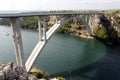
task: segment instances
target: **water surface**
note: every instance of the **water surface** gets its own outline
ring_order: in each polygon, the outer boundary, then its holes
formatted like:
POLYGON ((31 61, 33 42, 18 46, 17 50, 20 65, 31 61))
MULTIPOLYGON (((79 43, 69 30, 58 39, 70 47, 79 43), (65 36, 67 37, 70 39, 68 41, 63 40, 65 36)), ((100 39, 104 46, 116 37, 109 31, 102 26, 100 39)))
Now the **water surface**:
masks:
MULTIPOLYGON (((72 78, 72 80, 77 80, 85 78, 85 80, 88 80, 88 79, 83 76, 78 75, 76 74, 81 74, 78 72, 82 72, 82 70, 84 71, 83 67, 84 68, 88 66, 89 68, 90 66, 90 65, 95 63, 102 59, 105 56, 106 52, 106 47, 100 42, 96 40, 93 40, 82 38, 77 37, 68 35, 61 34, 55 33, 48 43, 41 53, 38 57, 34 65, 38 67, 44 71, 45 71, 51 74, 65 74, 68 78, 72 78), (74 73, 74 77, 73 75, 74 73)), ((2 26, 0 26, 0 62, 15 62, 14 47, 13 45, 12 32, 10 27, 2 26), (3 33, 9 33, 10 35, 8 36, 3 33)), ((38 33, 37 31, 29 30, 22 30, 23 43, 24 49, 25 59, 27 59, 30 54, 37 43, 38 41, 38 33)), ((84 73, 84 75, 87 75, 91 77, 94 77, 96 73, 97 69, 93 69, 95 70, 89 71, 84 73)))

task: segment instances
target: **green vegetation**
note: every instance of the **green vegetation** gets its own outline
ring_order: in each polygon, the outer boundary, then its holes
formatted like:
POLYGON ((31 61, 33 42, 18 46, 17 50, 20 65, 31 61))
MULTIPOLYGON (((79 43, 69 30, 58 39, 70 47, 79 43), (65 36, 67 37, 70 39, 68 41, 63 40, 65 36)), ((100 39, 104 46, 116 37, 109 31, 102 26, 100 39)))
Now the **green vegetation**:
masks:
POLYGON ((50 78, 50 74, 46 73, 48 72, 43 72, 43 71, 35 67, 33 67, 33 72, 32 70, 31 75, 35 76, 39 79, 44 78, 46 79, 50 78))
POLYGON ((105 39, 106 40, 108 36, 107 37, 106 30, 104 27, 98 27, 97 32, 96 30, 95 35, 101 38, 101 39, 105 39))
MULTIPOLYGON (((31 72, 31 75, 35 76, 39 79, 43 78, 48 80, 50 78, 50 74, 47 73, 42 71, 42 70, 39 69, 35 67, 33 68, 33 72, 31 72)), ((61 80, 65 80, 65 78, 59 76, 55 78, 57 78, 57 79, 61 80)))
POLYGON ((72 33, 71 26, 70 22, 69 22, 65 24, 58 30, 59 33, 66 34, 71 34, 72 33))
POLYGON ((57 79, 61 80, 65 80, 65 78, 61 77, 57 77, 57 79))
POLYGON ((3 25, 10 26, 10 20, 7 18, 2 18, 0 21, 0 25, 3 25))
POLYGON ((70 34, 71 35, 72 34, 78 36, 82 33, 80 33, 81 30, 85 30, 85 26, 83 24, 79 19, 74 19, 76 20, 73 19, 63 25, 58 31, 58 33, 66 34, 70 34))
POLYGON ((72 33, 71 29, 66 27, 63 27, 59 29, 58 32, 64 34, 71 34, 72 33))
POLYGON ((113 15, 120 14, 120 10, 106 10, 101 12, 104 12, 102 13, 109 14, 113 15))
POLYGON ((47 73, 44 73, 40 71, 36 72, 32 72, 32 75, 36 76, 38 79, 44 78, 47 79, 51 76, 47 73))
POLYGON ((95 36, 99 38, 101 40, 105 42, 105 44, 109 45, 113 44, 118 43, 117 39, 118 41, 118 35, 114 32, 116 31, 108 31, 103 27, 98 27, 97 31, 95 32, 95 36))
POLYGON ((107 44, 118 44, 120 41, 119 42, 120 38, 120 11, 114 11, 106 13, 110 16, 112 17, 109 19, 109 20, 103 16, 101 16, 100 21, 101 21, 99 26, 97 28, 94 33, 96 37, 100 39, 106 43, 107 44))
POLYGON ((22 28, 31 29, 35 29, 35 31, 38 27, 38 23, 37 19, 38 21, 37 17, 30 17, 26 18, 23 18, 22 22, 21 26, 22 24, 22 28))

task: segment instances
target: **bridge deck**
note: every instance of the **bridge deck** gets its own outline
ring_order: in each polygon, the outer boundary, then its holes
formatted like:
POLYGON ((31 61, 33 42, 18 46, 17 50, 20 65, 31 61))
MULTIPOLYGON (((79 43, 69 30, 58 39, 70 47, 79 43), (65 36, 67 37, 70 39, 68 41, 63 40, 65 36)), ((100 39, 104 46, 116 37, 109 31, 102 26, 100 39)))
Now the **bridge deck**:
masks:
POLYGON ((76 14, 83 15, 81 14, 88 15, 97 14, 101 14, 103 13, 93 12, 64 12, 60 11, 62 12, 15 12, 11 13, 13 12, 7 13, 0 13, 0 18, 4 18, 17 17, 24 17, 37 16, 42 16, 55 15, 71 15, 73 14, 76 15, 74 14, 78 15, 76 14))

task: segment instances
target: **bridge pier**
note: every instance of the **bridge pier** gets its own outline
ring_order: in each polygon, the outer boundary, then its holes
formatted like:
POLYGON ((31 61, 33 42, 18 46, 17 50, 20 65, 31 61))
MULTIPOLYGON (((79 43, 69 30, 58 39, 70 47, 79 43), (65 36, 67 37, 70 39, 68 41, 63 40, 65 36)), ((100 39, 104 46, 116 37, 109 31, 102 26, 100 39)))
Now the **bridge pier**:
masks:
POLYGON ((86 22, 88 22, 89 21, 88 16, 88 15, 85 16, 86 22))
POLYGON ((88 23, 90 26, 91 31, 91 35, 93 35, 93 30, 92 21, 92 17, 90 15, 88 23))
POLYGON ((46 17, 43 17, 43 36, 45 43, 46 41, 46 17))
POLYGON ((58 23, 58 19, 56 15, 55 23, 58 23))
POLYGON ((10 18, 12 31, 13 31, 13 37, 14 43, 15 53, 17 64, 17 65, 25 68, 24 55, 23 51, 22 38, 20 28, 20 23, 19 18, 10 18))
POLYGON ((38 16, 38 23, 39 35, 39 40, 42 41, 42 33, 41 22, 41 18, 42 17, 38 16))

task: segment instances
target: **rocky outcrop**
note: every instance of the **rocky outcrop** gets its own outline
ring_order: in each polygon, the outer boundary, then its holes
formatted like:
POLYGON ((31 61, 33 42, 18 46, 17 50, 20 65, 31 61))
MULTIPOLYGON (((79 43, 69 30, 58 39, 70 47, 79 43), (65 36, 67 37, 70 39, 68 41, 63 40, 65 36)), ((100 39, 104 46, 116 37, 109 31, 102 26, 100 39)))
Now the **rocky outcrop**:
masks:
POLYGON ((7 64, 2 64, 0 67, 0 80, 36 80, 38 79, 34 76, 31 76, 27 73, 23 67, 20 67, 15 64, 11 63, 7 64))
POLYGON ((100 18, 100 22, 105 29, 105 32, 107 37, 107 41, 112 43, 113 44, 118 44, 119 42, 118 43, 119 38, 118 37, 118 33, 114 28, 110 21, 105 15, 101 15, 100 18))

